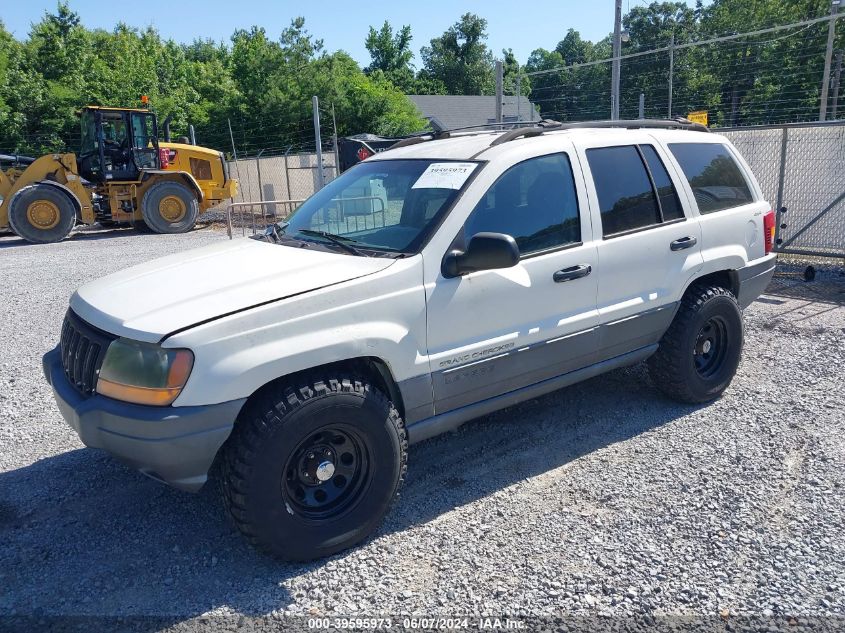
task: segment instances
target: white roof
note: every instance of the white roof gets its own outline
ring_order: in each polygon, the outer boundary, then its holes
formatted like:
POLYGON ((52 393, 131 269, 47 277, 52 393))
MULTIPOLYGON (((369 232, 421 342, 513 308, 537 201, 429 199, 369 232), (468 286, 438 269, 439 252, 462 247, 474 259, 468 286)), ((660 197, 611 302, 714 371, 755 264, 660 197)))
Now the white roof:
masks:
POLYGON ((504 133, 500 131, 459 132, 447 139, 427 141, 378 153, 367 160, 421 159, 470 160, 468 159, 492 160, 510 149, 532 145, 536 145, 539 154, 564 138, 577 144, 583 143, 593 145, 617 145, 625 143, 647 142, 656 139, 666 142, 700 142, 721 143, 728 142, 725 138, 716 134, 679 129, 639 128, 579 128, 567 130, 548 131, 540 136, 516 139, 491 148, 490 146, 494 139, 504 133))

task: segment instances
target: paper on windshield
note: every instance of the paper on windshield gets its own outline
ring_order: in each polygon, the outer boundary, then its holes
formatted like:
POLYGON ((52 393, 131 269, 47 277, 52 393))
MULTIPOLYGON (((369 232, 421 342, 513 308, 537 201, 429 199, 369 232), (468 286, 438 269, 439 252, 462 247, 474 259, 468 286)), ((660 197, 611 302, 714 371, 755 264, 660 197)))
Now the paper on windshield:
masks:
POLYGON ((452 189, 457 190, 461 188, 477 166, 477 163, 461 162, 444 162, 442 163, 431 163, 427 168, 413 185, 412 189, 430 188, 443 189, 452 189))

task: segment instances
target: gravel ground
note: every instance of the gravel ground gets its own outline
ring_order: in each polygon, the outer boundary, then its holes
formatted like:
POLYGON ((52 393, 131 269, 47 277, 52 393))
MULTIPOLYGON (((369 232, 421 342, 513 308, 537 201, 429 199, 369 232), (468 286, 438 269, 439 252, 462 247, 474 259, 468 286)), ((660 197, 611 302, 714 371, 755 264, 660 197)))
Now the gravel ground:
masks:
POLYGON ((0 615, 161 615, 177 623, 202 614, 438 615, 477 614, 635 615, 639 614, 845 616, 845 415, 845 278, 833 267, 809 285, 795 276, 780 276, 767 294, 746 311, 746 346, 738 376, 724 397, 708 406, 681 406, 658 396, 642 366, 617 371, 478 420, 453 433, 412 447, 404 494, 377 535, 362 547, 308 566, 280 564, 251 550, 228 523, 212 485, 195 496, 175 491, 131 471, 100 452, 84 448, 59 415, 40 370, 40 356, 55 345, 68 298, 77 286, 105 273, 173 251, 226 238, 219 230, 207 229, 180 236, 140 236, 130 231, 81 234, 57 245, 28 246, 13 237, 0 237, 0 321, 4 327, 0 372, 0 615))

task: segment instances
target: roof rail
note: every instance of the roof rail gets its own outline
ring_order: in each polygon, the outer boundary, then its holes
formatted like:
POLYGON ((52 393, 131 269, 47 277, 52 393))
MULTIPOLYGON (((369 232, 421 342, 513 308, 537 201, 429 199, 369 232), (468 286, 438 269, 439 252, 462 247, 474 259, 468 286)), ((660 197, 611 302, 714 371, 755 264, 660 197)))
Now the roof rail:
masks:
POLYGON ((418 133, 398 141, 387 149, 394 149, 433 140, 437 140, 449 138, 452 132, 464 131, 466 130, 493 131, 488 128, 511 126, 534 126, 544 122, 530 121, 523 121, 519 122, 511 121, 513 122, 490 123, 452 128, 445 130, 418 133))
POLYGON ((559 123, 548 121, 541 122, 541 127, 510 130, 495 138, 489 146, 493 147, 519 138, 537 136, 549 131, 577 129, 602 128, 615 128, 638 129, 642 128, 657 129, 678 129, 702 132, 710 132, 709 128, 701 124, 692 122, 687 119, 681 117, 674 119, 608 120, 559 123))

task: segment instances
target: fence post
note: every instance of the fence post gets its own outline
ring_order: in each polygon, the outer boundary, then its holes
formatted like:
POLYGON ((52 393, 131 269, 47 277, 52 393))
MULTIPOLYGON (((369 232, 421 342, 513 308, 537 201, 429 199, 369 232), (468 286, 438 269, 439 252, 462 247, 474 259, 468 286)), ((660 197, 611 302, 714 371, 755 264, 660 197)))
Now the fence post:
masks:
POLYGON ((668 118, 672 120, 673 100, 673 85, 674 63, 674 57, 675 37, 673 32, 670 37, 669 54, 669 74, 668 97, 668 118))
POLYGON ((502 123, 503 119, 503 66, 502 61, 498 60, 495 63, 495 91, 496 95, 495 118, 496 123, 502 123))
POLYGON ((782 130, 781 147, 778 183, 777 199, 775 213, 775 239, 773 249, 776 250, 781 240, 781 220, 783 204, 784 184, 785 178, 788 138, 788 127, 783 126, 782 130))
POLYGON ((620 112, 620 90, 622 35, 621 31, 622 13, 622 0, 616 0, 615 5, 615 17, 613 39, 612 83, 611 90, 611 120, 618 120, 620 112))
POLYGON ((334 178, 338 177, 340 168, 339 161, 338 138, 337 133, 337 129, 335 107, 332 102, 332 111, 333 133, 333 147, 335 163, 334 174, 334 178))
POLYGON ((827 117, 828 100, 832 54, 835 35, 836 17, 840 0, 831 0, 830 17, 825 58, 825 62, 822 81, 819 117, 819 121, 825 121, 827 117))
POLYGON ((312 98, 313 122, 314 126, 316 150, 316 155, 318 174, 317 190, 321 189, 324 185, 322 156, 321 137, 318 96, 314 95, 312 98))
MULTIPOLYGON (((256 160, 258 182, 259 190, 259 201, 263 202, 264 198, 263 186, 261 170, 261 162, 260 158, 264 150, 265 149, 261 149, 258 153, 255 160, 256 160)), ((264 214, 264 205, 261 206, 262 212, 262 217, 264 214)), ((253 225, 254 223, 254 212, 253 214, 253 225)))
POLYGON ((291 149, 293 145, 289 145, 285 152, 284 156, 285 174, 287 190, 287 199, 293 199, 292 191, 291 189, 290 174, 288 162, 288 156, 291 149))
POLYGON ((836 67, 834 73, 833 85, 834 89, 832 108, 832 117, 834 120, 838 118, 838 104, 841 81, 841 76, 843 57, 843 51, 837 51, 836 60, 836 67))

